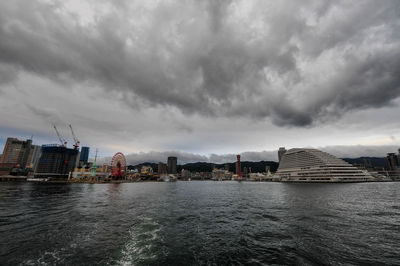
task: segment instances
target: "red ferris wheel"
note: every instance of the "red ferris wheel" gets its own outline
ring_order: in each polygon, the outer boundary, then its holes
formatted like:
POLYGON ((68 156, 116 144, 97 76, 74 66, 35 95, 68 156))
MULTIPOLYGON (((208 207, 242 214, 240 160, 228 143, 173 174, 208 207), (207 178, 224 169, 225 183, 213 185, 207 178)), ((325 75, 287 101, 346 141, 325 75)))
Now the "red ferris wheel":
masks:
POLYGON ((111 164, 111 168, 113 179, 123 179, 125 175, 126 169, 126 159, 124 155, 120 152, 118 152, 112 157, 111 164))

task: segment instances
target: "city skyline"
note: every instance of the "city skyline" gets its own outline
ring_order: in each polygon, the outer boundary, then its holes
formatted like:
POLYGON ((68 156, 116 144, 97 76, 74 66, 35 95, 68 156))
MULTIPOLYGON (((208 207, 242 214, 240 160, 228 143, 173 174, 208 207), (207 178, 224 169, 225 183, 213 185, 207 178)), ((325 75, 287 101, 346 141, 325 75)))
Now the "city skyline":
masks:
MULTIPOLYGON (((155 151, 135 153, 130 153, 126 154, 127 164, 134 165, 145 163, 153 163, 164 162, 167 158, 172 156, 178 158, 179 165, 190 163, 205 162, 219 164, 234 162, 238 154, 214 154, 204 155, 170 150, 172 151, 155 151)), ((321 150, 331 154, 340 158, 350 158, 370 157, 381 158, 385 157, 389 154, 400 150, 397 146, 354 146, 349 149, 349 147, 339 146, 325 146, 321 150)), ((244 161, 254 162, 267 161, 280 162, 278 156, 282 148, 284 152, 288 149, 296 147, 280 147, 279 150, 263 151, 249 151, 239 153, 244 161)), ((86 150, 90 150, 90 147, 81 146, 80 151, 80 161, 85 162, 93 162, 96 153, 97 156, 97 162, 100 164, 106 164, 110 163, 112 156, 105 155, 100 157, 97 149, 88 153, 86 150), (94 156, 89 156, 90 153, 94 156)), ((14 136, 9 138, 24 142, 32 139, 19 139, 14 136)), ((48 143, 43 145, 58 146, 63 146, 59 143, 48 143)), ((40 149, 41 145, 36 145, 39 143, 31 142, 32 144, 40 149)), ((2 146, 0 151, 3 151, 4 145, 2 146)), ((74 148, 70 146, 67 145, 67 148, 74 148)), ((311 147, 302 147, 305 148, 313 148, 311 147)))
POLYGON ((0 3, 0 134, 0 151, 7 137, 26 139, 33 135, 34 144, 58 143, 51 125, 55 124, 72 146, 72 137, 68 130, 68 124, 72 124, 82 145, 91 147, 91 153, 98 147, 100 157, 107 157, 119 151, 133 158, 170 155, 189 160, 202 159, 219 162, 236 154, 249 153, 249 158, 269 160, 277 159, 276 150, 280 147, 312 147, 327 151, 339 157, 384 156, 388 152, 395 152, 400 144, 400 122, 397 117, 400 110, 400 37, 397 30, 400 23, 397 1, 333 2, 328 1, 276 2, 263 1, 177 2, 123 2, 65 1, 61 2, 39 1, 14 1, 0 3))

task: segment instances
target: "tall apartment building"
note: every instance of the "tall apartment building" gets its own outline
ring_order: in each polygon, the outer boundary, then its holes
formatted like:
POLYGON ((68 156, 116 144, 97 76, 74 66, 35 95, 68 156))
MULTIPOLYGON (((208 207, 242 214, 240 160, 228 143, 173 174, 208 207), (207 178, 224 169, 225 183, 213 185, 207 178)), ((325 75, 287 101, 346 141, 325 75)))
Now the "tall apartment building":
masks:
POLYGON ((168 157, 168 174, 176 174, 177 172, 177 157, 168 157))
POLYGON ((23 168, 25 168, 27 163, 30 158, 30 154, 32 146, 32 140, 29 139, 25 141, 20 140, 16 138, 7 138, 7 139, 0 162, 1 163, 9 164, 13 164, 18 167, 23 168))
POLYGON ((161 177, 161 175, 166 175, 168 173, 167 170, 167 165, 165 163, 159 162, 158 165, 158 173, 161 177))
POLYGON ((16 138, 8 138, 4 147, 3 154, 0 159, 0 165, 1 171, 0 169, 1 174, 7 174, 10 170, 14 168, 25 169, 29 168, 33 169, 37 164, 40 154, 40 148, 42 147, 36 145, 32 145, 32 140, 30 139, 23 141, 16 138))
POLYGON ((88 147, 83 147, 81 148, 80 157, 80 161, 84 163, 87 163, 88 161, 89 156, 89 152, 90 148, 88 147))
POLYGON ((4 147, 3 154, 0 159, 0 174, 9 174, 12 169, 19 169, 19 174, 26 173, 27 169, 34 169, 37 164, 38 160, 40 156, 40 146, 36 145, 32 145, 32 140, 30 139, 24 141, 16 138, 8 138, 4 147))

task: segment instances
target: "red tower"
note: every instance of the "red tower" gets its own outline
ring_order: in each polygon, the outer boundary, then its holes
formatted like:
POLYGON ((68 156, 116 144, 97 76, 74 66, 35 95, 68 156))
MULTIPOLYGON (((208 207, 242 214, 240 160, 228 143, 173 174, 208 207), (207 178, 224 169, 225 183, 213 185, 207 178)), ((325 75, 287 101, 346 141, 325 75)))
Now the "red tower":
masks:
POLYGON ((241 168, 240 159, 240 155, 237 155, 236 171, 236 173, 241 180, 242 177, 241 168))

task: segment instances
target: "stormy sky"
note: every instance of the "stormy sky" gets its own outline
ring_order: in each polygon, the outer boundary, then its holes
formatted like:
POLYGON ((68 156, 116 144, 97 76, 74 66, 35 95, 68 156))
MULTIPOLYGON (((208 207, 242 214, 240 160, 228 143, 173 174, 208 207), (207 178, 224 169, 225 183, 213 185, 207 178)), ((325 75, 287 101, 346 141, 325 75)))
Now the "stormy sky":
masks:
POLYGON ((129 154, 133 162, 176 154, 186 161, 234 161, 234 153, 245 153, 248 160, 275 159, 279 146, 321 148, 341 157, 381 156, 396 149, 400 144, 400 4, 398 0, 328 1, 254 1, 123 1, 92 0, 82 1, 15 0, 0 2, 0 149, 8 136, 29 138, 32 134, 35 144, 56 143, 57 139, 51 124, 56 124, 63 135, 72 142, 68 124, 72 124, 82 144, 99 149, 100 156, 109 156, 119 151, 129 154))

